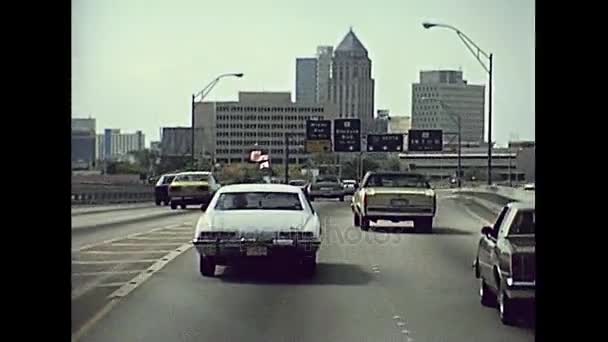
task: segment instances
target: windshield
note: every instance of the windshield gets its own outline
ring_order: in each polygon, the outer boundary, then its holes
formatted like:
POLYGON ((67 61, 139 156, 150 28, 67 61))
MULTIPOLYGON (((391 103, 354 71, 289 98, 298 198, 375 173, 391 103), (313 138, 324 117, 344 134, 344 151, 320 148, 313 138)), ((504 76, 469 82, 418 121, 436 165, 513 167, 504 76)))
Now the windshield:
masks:
POLYGON ((170 184, 173 180, 176 177, 172 175, 169 176, 163 176, 161 180, 160 184, 170 184))
POLYGON ((424 177, 420 175, 398 174, 378 174, 374 175, 371 175, 368 179, 365 186, 370 187, 400 187, 423 188, 430 188, 430 186, 424 177))
POLYGON ((302 180, 293 180, 289 182, 289 185, 298 186, 302 186, 306 184, 306 181, 302 180))
POLYGON ((206 182, 210 179, 208 174, 200 173, 202 174, 187 174, 179 175, 175 176, 175 181, 178 182, 206 182))
POLYGON ((535 211, 529 210, 525 211, 521 211, 517 213, 514 219, 510 229, 509 235, 531 235, 529 234, 535 235, 535 211))
POLYGON ((279 192, 233 192, 229 193, 224 193, 220 194, 215 207, 216 210, 299 210, 303 210, 303 206, 297 193, 279 192))
POLYGON ((316 180, 317 183, 325 182, 330 183, 338 183, 339 181, 337 177, 329 176, 320 176, 322 177, 318 177, 316 180))

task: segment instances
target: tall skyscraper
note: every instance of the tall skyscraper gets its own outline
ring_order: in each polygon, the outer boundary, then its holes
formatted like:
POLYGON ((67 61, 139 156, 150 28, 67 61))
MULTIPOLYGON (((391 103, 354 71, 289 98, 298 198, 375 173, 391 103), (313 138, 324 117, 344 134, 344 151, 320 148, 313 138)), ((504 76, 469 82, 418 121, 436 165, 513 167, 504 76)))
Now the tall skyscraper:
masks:
POLYGON ((462 71, 446 70, 439 71, 420 71, 420 82, 412 84, 412 129, 441 129, 445 132, 452 133, 444 135, 444 142, 455 141, 457 129, 457 115, 461 118, 462 142, 479 143, 484 142, 484 119, 485 85, 469 85, 463 78, 462 71), (438 101, 433 100, 441 100, 446 106, 445 110, 438 101), (423 100, 425 98, 431 100, 423 100))
POLYGON ((71 153, 72 169, 86 169, 92 167, 95 161, 95 145, 96 141, 95 139, 96 121, 92 118, 87 119, 81 118, 72 118, 71 141, 71 153))
POLYGON ((317 46, 317 95, 316 99, 317 103, 324 103, 329 101, 329 84, 331 76, 331 68, 333 53, 333 46, 317 46))
POLYGON ((142 131, 137 131, 134 133, 121 133, 120 129, 105 129, 103 134, 97 135, 97 159, 106 160, 112 160, 125 155, 133 151, 139 151, 145 149, 145 136, 142 131))
POLYGON ((374 80, 371 76, 371 61, 368 56, 368 51, 363 45, 351 29, 344 38, 335 50, 332 66, 332 76, 330 82, 330 102, 337 106, 339 117, 348 118, 361 118, 362 134, 369 132, 372 127, 374 116, 374 80))
POLYGON ((317 58, 296 58, 296 102, 306 104, 312 104, 316 103, 317 91, 317 58))

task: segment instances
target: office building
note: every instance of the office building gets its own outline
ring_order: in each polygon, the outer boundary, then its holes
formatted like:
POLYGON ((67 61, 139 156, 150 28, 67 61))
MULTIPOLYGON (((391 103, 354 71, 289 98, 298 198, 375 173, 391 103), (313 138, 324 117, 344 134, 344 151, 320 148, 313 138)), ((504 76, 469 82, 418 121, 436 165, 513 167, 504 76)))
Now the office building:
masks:
POLYGON ((368 51, 363 45, 351 29, 334 51, 334 55, 332 63, 332 75, 330 81, 330 102, 336 105, 339 118, 357 118, 361 119, 361 123, 362 133, 365 134, 373 128, 374 110, 374 80, 371 75, 371 61, 368 56, 368 51))
POLYGON ((95 154, 96 152, 95 147, 96 141, 95 130, 96 120, 91 118, 85 119, 77 118, 73 118, 71 125, 71 155, 72 169, 91 169, 95 164, 95 154))
POLYGON ((462 142, 484 142, 484 119, 485 85, 471 85, 464 81, 462 71, 444 70, 438 71, 420 71, 420 82, 412 84, 412 129, 441 129, 445 132, 443 142, 456 141, 457 125, 456 115, 461 118, 462 136, 462 142), (438 100, 445 104, 445 108, 437 101, 438 100))
POLYGON ((525 174, 525 178, 527 181, 534 182, 535 180, 535 141, 510 141, 508 149, 516 154, 516 163, 520 170, 525 174))
POLYGON ((372 126, 370 130, 370 133, 379 134, 385 134, 388 132, 389 118, 390 111, 388 110, 383 109, 379 109, 376 116, 372 122, 372 126))
POLYGON ((159 141, 151 141, 150 144, 150 151, 160 153, 161 149, 161 142, 159 141))
POLYGON ((137 131, 134 133, 121 133, 120 129, 105 129, 103 134, 97 135, 97 159, 102 160, 116 160, 124 156, 130 152, 144 150, 145 148, 145 136, 141 131, 137 131))
POLYGON ((313 104, 317 102, 316 98, 317 96, 317 58, 296 58, 296 102, 299 103, 313 104))
POLYGON ((285 149, 285 133, 290 133, 290 163, 304 164, 309 157, 304 150, 306 120, 323 119, 335 119, 336 107, 329 103, 321 104, 313 104, 292 102, 290 92, 239 92, 238 101, 220 102, 200 102, 195 104, 195 117, 196 129, 202 133, 196 135, 195 153, 198 158, 206 154, 212 156, 218 163, 236 163, 247 162, 250 149, 266 149, 270 155, 271 165, 283 164, 285 149))
POLYGON ((92 118, 72 118, 71 120, 71 124, 72 130, 76 130, 81 131, 85 130, 87 131, 91 131, 95 132, 96 130, 96 119, 92 118))
MULTIPOLYGON (((440 152, 408 152, 399 154, 402 164, 402 168, 410 170, 424 174, 433 179, 439 179, 451 177, 457 173, 458 163, 458 155, 457 151, 444 151, 440 152)), ((492 152, 492 175, 493 181, 503 182, 507 182, 510 175, 514 181, 521 182, 533 180, 534 174, 530 175, 525 166, 521 165, 516 152, 507 148, 494 148, 492 152)), ((463 147, 461 155, 461 169, 466 180, 470 180, 473 176, 478 180, 487 180, 487 169, 488 165, 487 160, 487 147, 478 146, 480 147, 463 147)))
POLYGON ((191 144, 192 138, 191 131, 192 133, 191 127, 163 127, 162 129, 160 147, 161 156, 166 157, 187 157, 191 156, 191 144))
POLYGON ((317 46, 317 86, 316 103, 324 103, 329 101, 329 93, 331 73, 331 69, 333 54, 333 46, 317 46))
POLYGON ((408 116, 389 116, 388 121, 388 133, 393 134, 397 133, 401 133, 406 134, 411 128, 411 118, 408 116))

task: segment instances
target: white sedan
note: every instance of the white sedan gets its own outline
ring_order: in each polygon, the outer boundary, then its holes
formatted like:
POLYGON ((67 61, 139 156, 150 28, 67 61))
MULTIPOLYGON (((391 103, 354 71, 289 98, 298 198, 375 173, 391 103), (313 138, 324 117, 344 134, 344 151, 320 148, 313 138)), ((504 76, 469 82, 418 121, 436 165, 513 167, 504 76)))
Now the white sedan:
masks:
POLYGON ((279 184, 237 184, 222 187, 217 191, 197 223, 193 243, 197 250, 200 261, 199 265, 202 276, 215 276, 215 265, 226 265, 243 258, 269 259, 273 258, 280 259, 290 258, 298 263, 304 273, 309 276, 314 273, 316 266, 316 257, 321 241, 321 227, 319 217, 299 187, 279 184))

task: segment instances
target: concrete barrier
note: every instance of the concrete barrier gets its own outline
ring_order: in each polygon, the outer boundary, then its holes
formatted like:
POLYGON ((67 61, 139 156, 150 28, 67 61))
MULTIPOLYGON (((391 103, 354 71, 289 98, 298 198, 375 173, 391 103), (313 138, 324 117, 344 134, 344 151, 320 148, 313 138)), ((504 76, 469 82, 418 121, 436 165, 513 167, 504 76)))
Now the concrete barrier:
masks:
POLYGON ((72 192, 71 197, 71 202, 73 205, 86 204, 96 204, 129 203, 150 202, 154 201, 154 193, 152 190, 144 191, 109 191, 97 190, 99 191, 77 192, 72 192))
POLYGON ((516 201, 519 202, 527 202, 534 203, 535 199, 535 192, 523 190, 522 188, 517 188, 505 186, 498 186, 494 185, 490 186, 485 185, 483 186, 463 188, 454 190, 454 193, 459 194, 476 197, 480 198, 480 199, 494 203, 498 205, 504 205, 510 202, 516 201))

